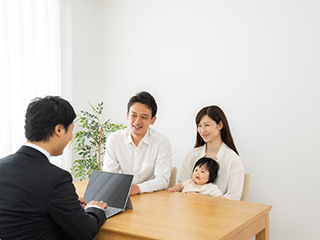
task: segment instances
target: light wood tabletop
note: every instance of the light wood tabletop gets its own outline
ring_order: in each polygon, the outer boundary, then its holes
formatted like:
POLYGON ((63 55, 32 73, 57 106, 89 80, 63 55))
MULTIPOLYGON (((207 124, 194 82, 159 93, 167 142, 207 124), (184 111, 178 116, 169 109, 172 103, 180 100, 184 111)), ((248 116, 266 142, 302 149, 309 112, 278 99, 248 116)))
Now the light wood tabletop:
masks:
MULTIPOLYGON (((129 209, 107 220, 101 228, 98 235, 95 239, 164 239, 222 239, 220 240, 234 239, 238 240, 245 239, 249 239, 254 236, 259 240, 269 240, 269 213, 272 207, 269 205, 209 197, 197 194, 175 193, 169 193, 165 191, 159 191, 157 192, 140 194, 132 197, 133 210, 129 209)), ((79 197, 83 196, 88 181, 74 183, 79 197)))

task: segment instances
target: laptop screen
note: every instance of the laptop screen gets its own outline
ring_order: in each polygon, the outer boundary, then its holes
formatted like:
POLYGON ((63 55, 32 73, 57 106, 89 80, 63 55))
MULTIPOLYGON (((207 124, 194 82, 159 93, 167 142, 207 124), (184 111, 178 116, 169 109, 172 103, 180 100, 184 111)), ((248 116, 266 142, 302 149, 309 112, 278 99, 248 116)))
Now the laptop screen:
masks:
POLYGON ((89 203, 92 200, 99 201, 103 201, 107 202, 108 206, 118 208, 124 209, 127 202, 127 200, 131 186, 133 175, 119 173, 115 173, 99 171, 92 171, 92 173, 84 195, 84 199, 89 203))

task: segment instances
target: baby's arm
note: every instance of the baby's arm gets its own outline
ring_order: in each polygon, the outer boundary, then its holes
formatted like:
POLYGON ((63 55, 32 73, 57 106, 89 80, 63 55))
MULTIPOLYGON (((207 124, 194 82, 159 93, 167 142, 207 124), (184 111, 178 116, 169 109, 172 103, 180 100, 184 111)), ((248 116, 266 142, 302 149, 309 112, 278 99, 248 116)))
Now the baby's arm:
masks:
POLYGON ((178 184, 173 187, 167 189, 167 192, 182 192, 183 188, 183 185, 182 184, 178 184))

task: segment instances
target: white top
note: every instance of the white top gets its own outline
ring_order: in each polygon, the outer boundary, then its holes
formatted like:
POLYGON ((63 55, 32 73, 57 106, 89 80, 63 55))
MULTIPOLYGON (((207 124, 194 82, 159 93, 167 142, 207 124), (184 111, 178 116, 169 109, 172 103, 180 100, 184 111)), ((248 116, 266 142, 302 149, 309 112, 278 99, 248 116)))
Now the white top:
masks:
MULTIPOLYGON (((227 199, 240 200, 242 194, 244 179, 244 169, 240 157, 230 148, 224 143, 223 143, 220 148, 216 159, 220 165, 220 167, 216 184, 227 199)), ((178 182, 180 183, 188 179, 192 178, 192 174, 193 168, 197 160, 205 156, 206 143, 204 146, 191 149, 187 154, 182 167, 178 182)))
POLYGON ((168 187, 171 172, 172 152, 170 143, 167 137, 160 133, 150 128, 149 130, 136 147, 133 141, 129 129, 121 130, 115 132, 108 137, 106 145, 106 154, 104 160, 103 171, 120 172, 127 174, 133 174, 134 176, 132 184, 137 184, 142 192, 151 192, 164 189, 168 187))
POLYGON ((213 183, 209 183, 201 185, 197 185, 192 179, 185 180, 187 181, 182 182, 183 188, 182 192, 188 193, 189 192, 196 192, 202 195, 207 195, 213 197, 218 197, 222 196, 222 194, 218 187, 214 184, 213 183))

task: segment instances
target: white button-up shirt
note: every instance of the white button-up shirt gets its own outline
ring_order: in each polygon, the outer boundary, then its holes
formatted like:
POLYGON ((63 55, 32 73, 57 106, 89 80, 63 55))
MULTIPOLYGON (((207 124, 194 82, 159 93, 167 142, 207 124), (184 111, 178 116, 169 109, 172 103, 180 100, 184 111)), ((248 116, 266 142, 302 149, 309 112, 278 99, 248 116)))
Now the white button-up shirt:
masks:
POLYGON ((137 184, 142 192, 151 192, 167 188, 168 186, 171 172, 172 152, 170 143, 167 137, 160 133, 150 128, 149 130, 137 146, 134 143, 129 129, 121 130, 115 132, 108 137, 106 145, 106 151, 103 168, 104 171, 119 172, 127 174, 133 174, 134 176, 132 184, 137 184))

